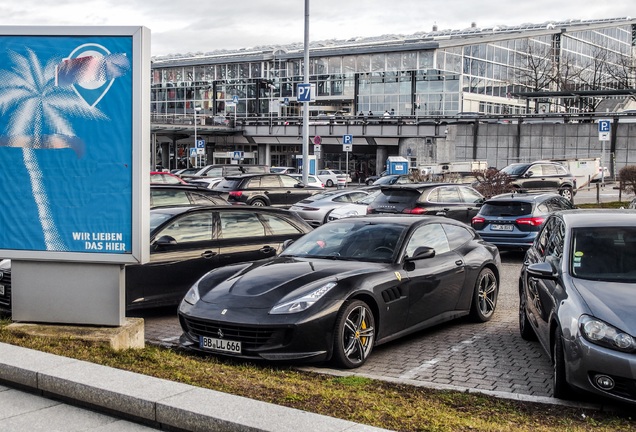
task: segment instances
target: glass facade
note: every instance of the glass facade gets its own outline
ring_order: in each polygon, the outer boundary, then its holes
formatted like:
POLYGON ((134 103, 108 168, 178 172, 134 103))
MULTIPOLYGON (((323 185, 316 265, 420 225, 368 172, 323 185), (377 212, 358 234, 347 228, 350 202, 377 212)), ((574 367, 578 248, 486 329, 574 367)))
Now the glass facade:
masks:
MULTIPOLYGON (((316 85, 316 99, 311 114, 339 112, 345 114, 364 113, 378 115, 391 110, 399 116, 434 116, 455 115, 462 112, 479 112, 487 114, 521 114, 538 110, 538 104, 545 102, 551 111, 590 109, 590 101, 532 100, 530 104, 514 95, 521 92, 619 89, 633 87, 632 51, 634 46, 634 23, 629 19, 584 22, 502 29, 483 29, 464 33, 456 32, 428 43, 413 44, 421 48, 404 50, 405 42, 396 46, 393 40, 387 40, 385 53, 377 43, 335 46, 337 53, 321 56, 318 50, 310 50, 310 82, 316 85)), ((152 111, 155 116, 190 115, 195 108, 202 114, 248 116, 297 116, 301 113, 295 99, 297 84, 303 82, 302 49, 261 52, 246 61, 233 53, 205 58, 195 65, 187 58, 154 59, 152 67, 152 111), (231 103, 236 95, 239 104, 231 103)))

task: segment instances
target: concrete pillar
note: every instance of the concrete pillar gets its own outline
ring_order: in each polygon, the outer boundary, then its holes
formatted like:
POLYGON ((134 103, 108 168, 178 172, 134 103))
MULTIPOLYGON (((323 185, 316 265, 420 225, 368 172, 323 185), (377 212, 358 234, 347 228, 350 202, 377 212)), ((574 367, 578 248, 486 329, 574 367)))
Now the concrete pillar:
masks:
POLYGON ((382 171, 386 169, 386 161, 388 157, 388 149, 384 146, 378 146, 376 150, 376 175, 380 175, 382 171))

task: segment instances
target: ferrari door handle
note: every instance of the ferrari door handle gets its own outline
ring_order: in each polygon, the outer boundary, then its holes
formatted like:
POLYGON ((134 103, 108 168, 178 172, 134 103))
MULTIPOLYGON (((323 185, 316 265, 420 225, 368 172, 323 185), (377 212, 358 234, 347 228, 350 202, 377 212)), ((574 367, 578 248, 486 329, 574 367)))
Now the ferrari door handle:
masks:
POLYGON ((464 265, 463 264, 463 260, 458 260, 454 262, 456 263, 455 264, 458 266, 464 265))
POLYGON ((209 250, 202 253, 201 256, 206 259, 209 259, 217 255, 217 253, 213 251, 209 250))

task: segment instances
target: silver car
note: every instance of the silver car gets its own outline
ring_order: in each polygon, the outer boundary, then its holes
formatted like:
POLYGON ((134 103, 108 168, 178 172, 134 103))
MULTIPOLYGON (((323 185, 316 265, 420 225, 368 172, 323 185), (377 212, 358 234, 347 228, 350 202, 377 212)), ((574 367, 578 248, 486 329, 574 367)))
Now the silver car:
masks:
POLYGON ((623 402, 636 404, 636 298, 636 210, 613 210, 589 209, 557 212, 546 220, 533 245, 527 252, 520 274, 519 287, 520 298, 519 311, 519 324, 521 336, 527 340, 538 340, 554 364, 553 395, 558 398, 571 398, 578 389, 623 402))
POLYGON ((328 221, 349 217, 365 215, 367 214, 367 206, 374 201, 377 196, 381 193, 380 188, 373 190, 366 189, 369 194, 355 202, 341 206, 331 211, 327 217, 328 221))
POLYGON ((330 212, 339 207, 359 200, 369 194, 367 191, 355 189, 350 190, 339 190, 322 192, 311 196, 298 202, 289 209, 295 212, 303 218, 306 222, 315 227, 327 222, 330 212))

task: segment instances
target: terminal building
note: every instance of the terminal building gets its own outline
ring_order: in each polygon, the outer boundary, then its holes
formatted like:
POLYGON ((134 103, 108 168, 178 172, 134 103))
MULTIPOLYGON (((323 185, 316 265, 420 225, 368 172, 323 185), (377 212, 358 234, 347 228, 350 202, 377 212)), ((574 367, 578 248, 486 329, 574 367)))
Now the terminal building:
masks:
MULTIPOLYGON (((398 35, 310 42, 309 74, 315 99, 308 105, 312 138, 320 136, 320 164, 343 169, 342 132, 355 135, 352 154, 347 159, 351 171, 360 170, 370 175, 381 170, 382 161, 389 155, 410 156, 415 164, 452 156, 452 150, 438 148, 437 144, 449 134, 447 125, 473 118, 512 121, 519 118, 542 116, 573 116, 602 112, 620 112, 629 108, 634 95, 634 50, 636 42, 636 19, 627 18, 575 20, 481 28, 474 23, 464 30, 433 30, 409 35, 398 35)), ((229 163, 239 153, 243 162, 282 166, 297 166, 302 150, 299 125, 304 104, 297 102, 297 85, 303 82, 303 43, 280 46, 261 46, 236 50, 225 50, 153 57, 151 100, 153 143, 163 165, 173 167, 189 155, 197 140, 204 140, 206 163, 229 163)))

